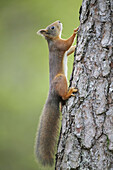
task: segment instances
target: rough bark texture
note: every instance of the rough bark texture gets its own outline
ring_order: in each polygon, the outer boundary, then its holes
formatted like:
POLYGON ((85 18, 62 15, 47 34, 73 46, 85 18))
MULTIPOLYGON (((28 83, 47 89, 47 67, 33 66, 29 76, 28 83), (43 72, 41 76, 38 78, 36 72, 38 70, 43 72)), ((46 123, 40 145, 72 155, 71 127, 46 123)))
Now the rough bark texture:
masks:
POLYGON ((72 97, 67 101, 63 107, 62 114, 62 126, 61 133, 58 146, 58 151, 56 157, 56 170, 75 170, 73 169, 81 170, 113 170, 113 55, 112 51, 113 43, 113 34, 112 36, 113 28, 113 0, 83 0, 82 6, 80 10, 80 29, 78 33, 77 43, 77 47, 75 53, 75 57, 73 71, 71 81, 71 87, 77 87, 79 92, 76 97, 72 97))

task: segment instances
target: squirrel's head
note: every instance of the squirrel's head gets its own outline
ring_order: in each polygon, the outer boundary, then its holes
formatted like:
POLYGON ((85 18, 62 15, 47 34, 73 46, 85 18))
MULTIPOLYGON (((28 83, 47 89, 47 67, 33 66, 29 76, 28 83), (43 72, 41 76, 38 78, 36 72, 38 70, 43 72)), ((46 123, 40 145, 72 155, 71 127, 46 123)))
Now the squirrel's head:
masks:
POLYGON ((61 37, 62 29, 62 23, 59 21, 57 21, 55 22, 50 25, 45 29, 42 29, 37 32, 37 33, 42 35, 43 36, 47 39, 53 39, 59 37, 61 37))

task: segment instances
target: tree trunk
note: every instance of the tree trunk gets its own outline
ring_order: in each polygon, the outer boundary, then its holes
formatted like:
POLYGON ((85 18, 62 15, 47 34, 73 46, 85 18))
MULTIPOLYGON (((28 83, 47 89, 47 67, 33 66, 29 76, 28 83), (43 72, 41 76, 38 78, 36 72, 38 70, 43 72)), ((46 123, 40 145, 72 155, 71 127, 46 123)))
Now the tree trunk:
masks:
POLYGON ((62 125, 56 158, 56 170, 75 170, 73 169, 81 170, 113 170, 113 68, 113 55, 112 51, 113 43, 112 35, 113 12, 113 0, 83 0, 82 6, 80 10, 80 28, 78 33, 77 42, 77 47, 75 53, 75 59, 74 61, 72 77, 70 81, 70 87, 78 87, 78 93, 75 94, 75 97, 71 97, 64 105, 62 111, 62 125))

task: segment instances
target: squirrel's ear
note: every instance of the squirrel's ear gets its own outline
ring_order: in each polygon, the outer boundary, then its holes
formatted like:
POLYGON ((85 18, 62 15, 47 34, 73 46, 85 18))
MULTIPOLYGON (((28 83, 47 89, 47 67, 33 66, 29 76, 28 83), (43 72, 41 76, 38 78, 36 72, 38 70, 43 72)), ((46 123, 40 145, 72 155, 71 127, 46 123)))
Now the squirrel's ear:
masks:
POLYGON ((38 31, 37 34, 38 34, 41 35, 39 34, 44 35, 46 33, 46 29, 42 29, 38 31))

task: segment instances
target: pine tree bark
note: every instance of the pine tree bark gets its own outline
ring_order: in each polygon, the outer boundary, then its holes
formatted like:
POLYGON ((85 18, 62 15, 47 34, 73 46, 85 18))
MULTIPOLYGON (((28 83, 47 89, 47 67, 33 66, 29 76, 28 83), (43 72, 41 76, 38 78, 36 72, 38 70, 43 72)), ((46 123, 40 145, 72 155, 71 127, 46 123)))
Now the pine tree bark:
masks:
POLYGON ((113 0, 83 0, 82 6, 80 10, 80 27, 78 32, 77 41, 77 47, 75 53, 75 57, 74 61, 72 77, 70 81, 70 87, 78 87, 78 93, 75 94, 75 97, 71 97, 64 105, 62 111, 62 125, 56 158, 56 170, 113 170, 113 50, 112 52, 113 46, 113 0))

